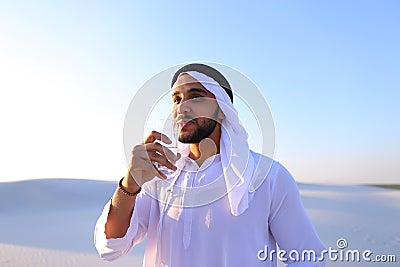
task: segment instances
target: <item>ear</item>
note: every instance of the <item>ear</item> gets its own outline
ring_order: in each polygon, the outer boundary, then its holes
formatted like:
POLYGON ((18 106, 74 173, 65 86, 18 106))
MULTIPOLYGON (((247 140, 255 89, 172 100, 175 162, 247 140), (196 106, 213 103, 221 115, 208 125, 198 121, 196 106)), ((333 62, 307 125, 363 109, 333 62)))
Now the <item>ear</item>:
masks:
POLYGON ((225 116, 221 109, 219 108, 218 116, 217 117, 219 121, 222 121, 225 117, 225 116))

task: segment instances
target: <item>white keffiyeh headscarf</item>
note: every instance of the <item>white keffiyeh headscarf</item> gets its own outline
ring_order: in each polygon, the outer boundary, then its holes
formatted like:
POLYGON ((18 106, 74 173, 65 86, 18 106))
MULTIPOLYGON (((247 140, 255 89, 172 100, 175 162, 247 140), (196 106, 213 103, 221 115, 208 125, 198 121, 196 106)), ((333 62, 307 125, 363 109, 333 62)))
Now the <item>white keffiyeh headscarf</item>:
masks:
MULTIPOLYGON (((244 212, 248 207, 249 203, 249 191, 253 173, 255 166, 254 159, 251 154, 248 143, 248 135, 246 131, 239 121, 238 113, 225 90, 212 78, 202 73, 195 71, 181 72, 178 77, 184 74, 188 74, 199 82, 214 95, 225 117, 221 123, 220 154, 223 171, 231 212, 234 216, 238 216, 244 212)), ((188 152, 189 144, 180 144, 182 151, 188 152)))

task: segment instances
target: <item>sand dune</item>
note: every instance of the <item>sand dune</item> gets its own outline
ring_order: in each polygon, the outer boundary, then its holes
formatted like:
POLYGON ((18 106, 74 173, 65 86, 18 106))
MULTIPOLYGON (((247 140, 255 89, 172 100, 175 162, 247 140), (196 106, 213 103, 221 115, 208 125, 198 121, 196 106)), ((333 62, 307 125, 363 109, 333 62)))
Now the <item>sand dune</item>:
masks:
MULTIPOLYGON (((42 180, 30 180, 18 182, 0 183, 0 194, 3 200, 0 204, 0 266, 86 266, 141 266, 143 251, 143 245, 138 247, 128 256, 112 263, 102 261, 98 257, 93 245, 93 230, 95 222, 103 207, 114 190, 116 183, 99 181, 67 179, 44 179, 42 180)), ((348 244, 347 249, 370 250, 375 254, 395 255, 398 263, 379 263, 327 261, 327 266, 383 266, 400 266, 400 190, 395 190, 366 186, 352 186, 299 184, 303 202, 322 240, 327 247, 337 248, 336 241, 340 238, 345 238, 348 244)))

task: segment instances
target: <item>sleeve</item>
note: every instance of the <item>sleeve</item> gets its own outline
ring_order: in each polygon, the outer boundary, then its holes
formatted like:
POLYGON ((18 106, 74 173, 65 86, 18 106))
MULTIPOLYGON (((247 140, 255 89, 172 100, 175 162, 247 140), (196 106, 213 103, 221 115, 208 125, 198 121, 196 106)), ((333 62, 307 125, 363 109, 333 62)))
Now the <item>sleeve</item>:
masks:
POLYGON ((94 234, 94 244, 101 258, 108 261, 112 261, 130 252, 134 246, 141 242, 146 236, 148 227, 151 201, 150 197, 148 196, 142 191, 137 197, 134 210, 131 217, 130 224, 124 237, 118 238, 111 238, 107 239, 105 233, 105 224, 106 224, 111 204, 111 200, 108 201, 96 223, 94 234))
POLYGON ((278 163, 278 169, 276 177, 271 183, 271 191, 272 195, 269 220, 271 232, 275 239, 280 249, 285 252, 282 259, 288 266, 305 267, 311 266, 320 267, 325 266, 323 259, 326 249, 320 240, 313 225, 302 204, 298 188, 292 176, 282 165, 278 163))

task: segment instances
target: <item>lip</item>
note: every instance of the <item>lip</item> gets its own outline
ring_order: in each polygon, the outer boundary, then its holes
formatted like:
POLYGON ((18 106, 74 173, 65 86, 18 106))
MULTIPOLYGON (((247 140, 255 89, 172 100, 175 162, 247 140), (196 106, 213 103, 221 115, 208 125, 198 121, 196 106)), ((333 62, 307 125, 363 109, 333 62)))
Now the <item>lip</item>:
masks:
POLYGON ((193 119, 186 121, 182 121, 178 122, 179 127, 182 129, 187 128, 185 127, 189 126, 194 123, 194 119, 193 119))

